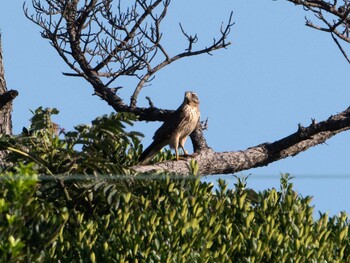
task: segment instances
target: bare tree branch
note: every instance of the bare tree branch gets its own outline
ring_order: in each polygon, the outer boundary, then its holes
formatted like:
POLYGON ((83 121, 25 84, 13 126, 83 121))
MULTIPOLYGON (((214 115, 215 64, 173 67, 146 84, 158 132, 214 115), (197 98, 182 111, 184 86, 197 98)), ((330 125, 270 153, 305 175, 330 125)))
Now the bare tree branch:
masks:
MULTIPOLYGON (((68 76, 77 76, 85 78, 93 87, 97 95, 104 94, 103 87, 106 88, 123 76, 138 78, 139 82, 132 92, 129 107, 133 108, 137 106, 137 99, 140 92, 159 70, 182 58, 208 53, 228 46, 227 38, 233 25, 231 12, 227 25, 220 29, 220 38, 208 47, 192 50, 186 50, 175 55, 169 55, 162 41, 160 26, 166 16, 171 0, 136 0, 131 3, 125 3, 119 0, 91 0, 80 3, 82 1, 70 0, 65 1, 57 0, 48 0, 44 3, 39 0, 32 0, 32 8, 35 14, 31 14, 26 4, 24 6, 25 16, 42 29, 41 35, 47 39, 74 73, 63 73, 68 76)), ((122 98, 116 96, 105 99, 109 94, 105 93, 101 98, 106 100, 116 111, 124 111, 127 107, 122 98)))
POLYGON ((334 41, 343 55, 345 59, 346 59, 349 64, 350 64, 350 60, 343 48, 340 44, 338 40, 334 35, 332 32, 331 35, 334 41))
POLYGON ((227 37, 230 32, 230 28, 235 24, 232 21, 233 13, 231 12, 228 22, 224 29, 221 29, 221 36, 218 41, 214 39, 213 44, 210 46, 196 51, 192 51, 192 46, 198 39, 197 37, 193 37, 189 36, 182 30, 184 34, 189 42, 189 48, 187 48, 185 52, 176 55, 170 58, 166 55, 166 59, 154 67, 149 69, 146 75, 141 79, 134 92, 131 98, 131 105, 133 108, 136 104, 138 95, 140 91, 151 76, 158 71, 164 67, 180 59, 185 57, 189 57, 203 54, 205 53, 210 54, 210 52, 226 47, 232 43, 226 41, 227 37))
MULTIPOLYGON (((231 12, 228 23, 220 28, 220 37, 207 47, 194 50, 195 41, 187 38, 191 48, 172 56, 167 52, 162 39, 160 26, 167 13, 171 0, 135 0, 132 4, 116 0, 86 0, 82 3, 77 0, 47 0, 43 2, 39 0, 31 0, 33 13, 25 3, 23 7, 26 17, 41 28, 41 34, 43 38, 48 39, 61 58, 63 59, 73 72, 63 74, 67 76, 84 77, 92 86, 95 94, 108 103, 116 112, 130 112, 138 116, 139 120, 154 121, 164 121, 172 111, 159 109, 151 106, 147 108, 137 107, 137 99, 140 92, 159 70, 180 59, 212 52, 224 48, 231 44, 227 40, 230 30, 233 25, 231 12), (139 82, 132 92, 129 106, 109 86, 123 76, 137 78, 139 82)), ((191 136, 196 152, 208 147, 201 130, 199 129, 191 136)))
POLYGON ((341 44, 339 40, 346 43, 350 43, 350 38, 349 34, 350 30, 350 4, 349 0, 343 0, 338 2, 337 0, 328 1, 316 0, 286 0, 293 3, 296 5, 300 5, 303 6, 304 10, 313 13, 316 20, 321 23, 315 23, 310 19, 306 17, 306 25, 314 29, 325 32, 330 33, 332 38, 341 52, 345 59, 350 63, 350 61, 344 48, 341 44))
MULTIPOLYGON (((328 139, 339 133, 350 129, 350 107, 344 111, 336 115, 332 116, 325 121, 317 123, 313 119, 310 126, 306 127, 299 126, 298 131, 286 137, 272 143, 264 143, 247 149, 242 151, 232 152, 214 152, 209 148, 194 155, 193 159, 199 163, 199 173, 202 175, 229 174, 253 168, 265 166, 271 163, 300 153, 312 147, 323 143, 328 139)), ((190 169, 189 162, 192 158, 188 158, 184 160, 163 162, 145 166, 136 166, 132 168, 134 171, 142 173, 167 172, 181 174, 185 175, 190 173, 190 169)))

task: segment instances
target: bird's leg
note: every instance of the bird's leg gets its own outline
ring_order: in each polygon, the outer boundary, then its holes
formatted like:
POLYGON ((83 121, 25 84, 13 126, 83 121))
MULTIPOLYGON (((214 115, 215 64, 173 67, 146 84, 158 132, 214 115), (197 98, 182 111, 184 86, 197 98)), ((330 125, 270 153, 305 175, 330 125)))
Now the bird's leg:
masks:
POLYGON ((188 156, 189 155, 187 151, 185 150, 184 146, 181 146, 181 147, 183 151, 185 156, 188 156))
POLYGON ((180 159, 184 159, 185 156, 192 156, 190 155, 189 155, 187 151, 185 150, 183 146, 180 146, 184 153, 184 154, 183 156, 179 156, 178 148, 175 148, 176 160, 178 161, 180 159))
POLYGON ((184 154, 181 156, 179 156, 178 151, 177 147, 176 149, 175 147, 176 159, 177 160, 181 159, 182 160, 187 159, 185 158, 191 156, 192 156, 192 155, 188 153, 182 145, 180 145, 181 148, 184 154))

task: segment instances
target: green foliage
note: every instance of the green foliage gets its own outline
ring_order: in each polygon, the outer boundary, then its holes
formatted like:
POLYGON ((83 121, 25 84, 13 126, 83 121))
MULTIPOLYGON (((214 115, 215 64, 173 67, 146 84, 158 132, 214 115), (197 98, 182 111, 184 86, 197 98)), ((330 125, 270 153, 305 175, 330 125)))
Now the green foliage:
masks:
MULTIPOLYGON (((25 261, 36 262, 59 261, 64 262, 155 262, 341 262, 349 262, 349 219, 344 213, 330 218, 325 214, 321 214, 318 220, 313 220, 313 209, 310 205, 310 197, 300 197, 293 189, 288 177, 281 177, 281 191, 273 189, 256 194, 256 200, 252 201, 244 180, 238 180, 234 189, 228 189, 224 181, 219 180, 217 189, 213 190, 213 185, 201 182, 199 178, 177 179, 166 176, 157 179, 146 177, 137 177, 129 181, 122 190, 117 188, 114 179, 99 178, 85 185, 85 197, 69 199, 62 195, 53 200, 46 199, 37 194, 41 179, 34 175, 32 166, 22 166, 18 170, 21 176, 10 174, 1 176, 0 207, 0 262, 9 262, 25 261)), ((128 179, 120 177, 116 181, 128 179)))
MULTIPOLYGON (((232 190, 222 179, 215 190, 212 184, 201 182, 198 176, 198 163, 192 160, 189 164, 192 175, 186 178, 167 175, 144 176, 131 174, 127 167, 135 164, 140 153, 139 133, 125 131, 125 126, 132 124, 133 116, 114 114, 95 119, 90 126, 77 126, 73 132, 57 131, 50 115, 57 114, 58 110, 38 108, 34 113, 31 126, 17 136, 0 136, 0 148, 8 150, 7 165, 0 176, 0 262, 218 262, 350 262, 350 252, 349 219, 345 213, 329 218, 327 214, 320 213, 319 219, 314 220, 310 197, 302 197, 295 192, 289 175, 281 176, 281 189, 271 189, 258 193, 247 188, 247 178, 238 178, 232 190)), ((166 151, 158 157, 169 158, 166 151)))
MULTIPOLYGON (((91 174, 95 173, 110 174, 125 174, 129 172, 125 168, 136 163, 137 157, 141 151, 140 141, 141 133, 135 132, 125 132, 125 125, 131 126, 135 117, 129 114, 112 114, 99 117, 92 121, 92 125, 82 125, 76 126, 74 131, 68 132, 63 131, 58 132, 55 124, 51 120, 51 116, 58 113, 58 109, 43 109, 40 107, 34 113, 29 130, 24 127, 22 134, 14 137, 0 135, 0 149, 10 150, 7 159, 8 163, 16 164, 21 163, 27 164, 33 162, 35 163, 39 174, 91 174)), ((14 167, 7 167, 8 170, 14 167)))

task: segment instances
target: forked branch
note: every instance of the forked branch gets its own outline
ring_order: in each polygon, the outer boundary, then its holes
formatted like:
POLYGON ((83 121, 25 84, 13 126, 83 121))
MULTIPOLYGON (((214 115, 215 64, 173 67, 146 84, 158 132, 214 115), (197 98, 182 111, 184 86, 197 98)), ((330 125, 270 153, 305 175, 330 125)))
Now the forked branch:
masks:
POLYGON ((334 0, 330 1, 314 0, 286 0, 293 3, 296 5, 302 5, 305 10, 313 13, 315 19, 318 23, 314 22, 314 19, 306 18, 306 25, 314 29, 329 33, 339 49, 346 60, 350 63, 350 61, 344 47, 343 47, 341 43, 350 43, 350 38, 349 34, 350 30, 350 4, 349 0, 344 0, 340 1, 334 0))
POLYGON ((51 44, 73 72, 64 75, 83 77, 93 86, 95 93, 107 102, 117 111, 126 111, 133 112, 137 105, 137 100, 140 92, 153 78, 158 71, 179 59, 212 52, 230 45, 227 38, 233 25, 231 12, 228 23, 220 29, 220 37, 207 47, 194 49, 195 40, 187 38, 191 48, 174 55, 169 54, 162 40, 163 33, 161 32, 160 27, 166 16, 171 0, 136 0, 132 3, 113 0, 87 0, 83 1, 69 0, 65 1, 59 0, 48 0, 44 2, 37 0, 31 0, 33 13, 30 12, 28 6, 24 4, 24 10, 27 17, 29 19, 41 28, 43 37, 49 40, 51 44), (129 104, 124 104, 124 99, 107 91, 111 84, 118 81, 122 77, 130 77, 139 79, 137 87, 125 87, 131 89, 130 95, 131 99, 129 104))

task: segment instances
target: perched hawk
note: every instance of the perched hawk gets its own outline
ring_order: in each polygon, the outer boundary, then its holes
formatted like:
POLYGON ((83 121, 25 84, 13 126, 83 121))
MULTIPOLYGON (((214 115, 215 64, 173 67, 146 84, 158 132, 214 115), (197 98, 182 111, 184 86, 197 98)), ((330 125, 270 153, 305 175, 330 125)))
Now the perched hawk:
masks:
POLYGON ((193 92, 186 91, 185 94, 184 101, 177 110, 172 113, 169 117, 155 133, 153 137, 153 141, 149 147, 142 153, 139 159, 139 164, 147 164, 153 157, 156 154, 165 146, 169 144, 171 148, 175 149, 176 157, 177 161, 179 157, 178 150, 179 146, 181 147, 185 155, 188 155, 187 151, 184 148, 185 143, 187 138, 195 129, 200 119, 199 102, 197 95, 193 92))

